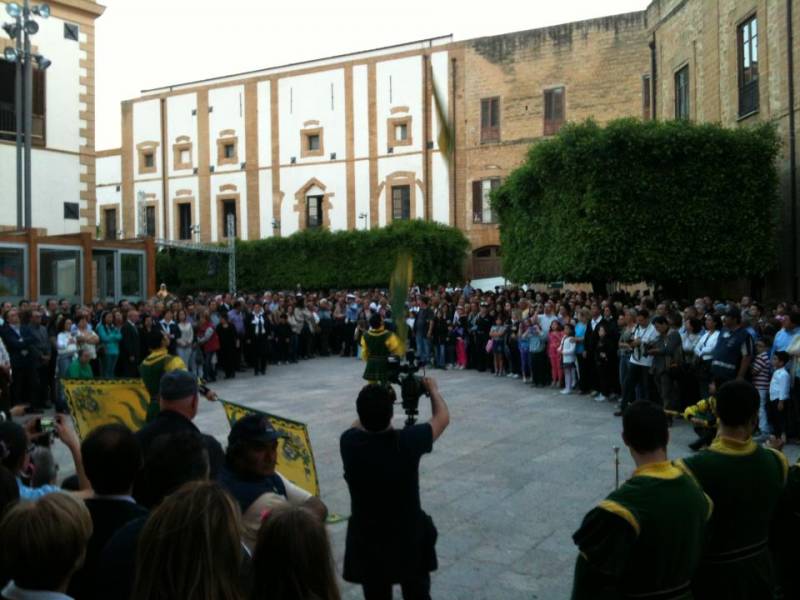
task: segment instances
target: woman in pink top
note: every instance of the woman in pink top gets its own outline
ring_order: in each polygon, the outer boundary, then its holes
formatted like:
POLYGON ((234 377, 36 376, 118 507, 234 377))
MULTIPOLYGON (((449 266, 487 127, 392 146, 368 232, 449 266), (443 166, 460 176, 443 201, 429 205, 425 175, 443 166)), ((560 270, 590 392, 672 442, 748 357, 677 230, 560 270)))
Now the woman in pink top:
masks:
POLYGON ((559 349, 564 336, 563 327, 558 320, 554 320, 551 324, 548 339, 547 353, 550 361, 552 381, 552 387, 562 387, 564 375, 561 361, 561 357, 559 349))

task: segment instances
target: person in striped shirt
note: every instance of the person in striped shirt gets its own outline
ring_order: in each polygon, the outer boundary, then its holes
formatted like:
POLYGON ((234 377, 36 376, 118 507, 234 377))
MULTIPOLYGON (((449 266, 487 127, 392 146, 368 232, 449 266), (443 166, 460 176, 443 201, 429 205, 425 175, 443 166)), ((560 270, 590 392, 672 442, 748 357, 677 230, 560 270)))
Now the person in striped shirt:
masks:
POLYGON ((759 442, 767 439, 771 431, 767 416, 767 405, 770 382, 772 375, 772 365, 769 354, 771 346, 771 341, 762 338, 757 341, 755 345, 756 349, 756 356, 751 366, 752 382, 758 392, 760 398, 759 417, 759 427, 760 433, 759 442))

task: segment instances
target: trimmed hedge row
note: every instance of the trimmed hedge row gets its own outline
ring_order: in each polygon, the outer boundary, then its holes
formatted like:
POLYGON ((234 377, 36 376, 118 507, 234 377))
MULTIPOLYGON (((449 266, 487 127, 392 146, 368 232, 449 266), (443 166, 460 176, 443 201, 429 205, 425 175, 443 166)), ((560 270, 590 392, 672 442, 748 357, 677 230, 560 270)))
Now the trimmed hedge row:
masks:
MULTIPOLYGON (((298 284, 308 289, 318 289, 387 286, 399 251, 408 251, 414 258, 414 279, 419 282, 435 282, 458 281, 463 278, 463 265, 470 244, 460 230, 439 224, 418 220, 397 222, 386 227, 362 231, 345 231, 309 230, 296 233, 288 237, 236 242, 237 287, 241 290, 292 289, 298 284)), ((160 251, 156 258, 157 283, 165 282, 171 291, 181 294, 194 293, 200 290, 227 290, 227 257, 169 249, 160 251)))
POLYGON ((713 124, 696 124, 686 121, 648 121, 621 119, 602 127, 591 121, 564 126, 556 137, 532 146, 526 162, 513 172, 493 196, 493 208, 499 216, 505 275, 515 281, 637 281, 678 282, 761 276, 776 267, 776 228, 779 209, 776 161, 781 144, 772 125, 729 129, 713 124))

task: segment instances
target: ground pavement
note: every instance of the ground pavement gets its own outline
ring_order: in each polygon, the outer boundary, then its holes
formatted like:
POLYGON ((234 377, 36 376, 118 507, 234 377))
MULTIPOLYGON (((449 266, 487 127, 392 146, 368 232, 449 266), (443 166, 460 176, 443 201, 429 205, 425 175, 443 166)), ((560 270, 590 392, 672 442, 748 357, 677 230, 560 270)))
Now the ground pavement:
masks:
MULTIPOLYGON (((620 445, 621 479, 628 477, 635 466, 620 440, 621 419, 613 417, 614 405, 578 395, 564 396, 551 389, 534 389, 515 380, 469 371, 436 371, 432 371, 451 410, 451 425, 435 445, 433 453, 422 458, 420 470, 422 506, 433 518, 439 531, 438 552, 440 567, 432 579, 432 597, 450 600, 561 600, 569 597, 576 550, 571 539, 584 514, 614 488, 614 445, 620 445)), ((220 397, 308 424, 323 499, 333 513, 349 514, 349 495, 344 481, 338 443, 340 434, 355 420, 355 399, 362 384, 363 362, 337 357, 316 359, 289 366, 270 366, 266 376, 254 378, 249 372, 211 385, 220 397)), ((215 435, 225 445, 228 427, 221 405, 203 401, 196 422, 202 431, 215 435)), ((674 426, 669 452, 674 459, 690 453, 686 445, 696 437, 686 423, 674 426)), ((346 523, 329 526, 339 574, 344 550, 346 523)), ((361 598, 360 588, 342 582, 343 598, 361 598)), ((430 417, 430 403, 422 397, 420 420, 430 417)), ((401 428, 404 417, 398 407, 394 425, 401 428)), ((789 459, 796 460, 797 446, 788 447, 789 459)))

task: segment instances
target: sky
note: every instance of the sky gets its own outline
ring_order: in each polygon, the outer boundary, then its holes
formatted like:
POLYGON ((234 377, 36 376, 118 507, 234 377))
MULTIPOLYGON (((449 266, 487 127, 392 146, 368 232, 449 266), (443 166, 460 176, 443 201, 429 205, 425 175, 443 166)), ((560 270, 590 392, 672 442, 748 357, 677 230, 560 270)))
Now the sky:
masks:
POLYGON ((196 0, 98 0, 108 8, 96 22, 96 148, 100 150, 118 147, 120 143, 120 101, 140 96, 141 90, 182 82, 207 78, 451 34, 458 40, 528 29, 645 9, 650 0, 403 0, 196 0))

